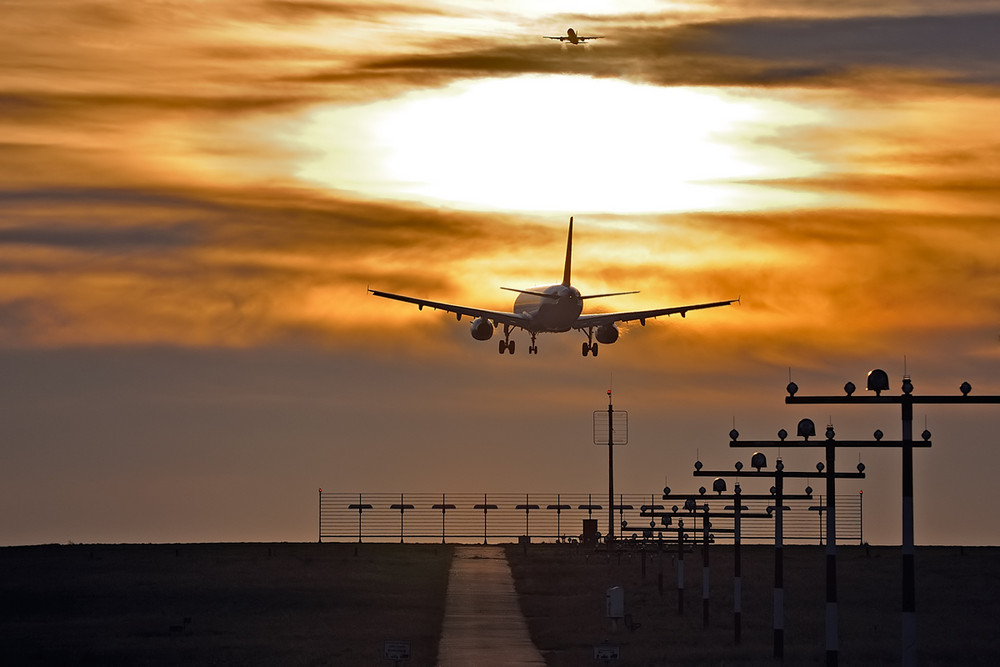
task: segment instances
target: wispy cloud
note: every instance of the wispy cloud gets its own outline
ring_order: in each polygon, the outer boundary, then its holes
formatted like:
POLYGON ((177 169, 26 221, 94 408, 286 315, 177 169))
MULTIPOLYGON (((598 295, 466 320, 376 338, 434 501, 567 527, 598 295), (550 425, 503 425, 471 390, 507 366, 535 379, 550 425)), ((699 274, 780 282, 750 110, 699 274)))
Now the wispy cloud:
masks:
MULTIPOLYGON (((518 227, 486 215, 315 198, 304 201, 294 192, 172 194, 167 192, 129 193, 116 199, 113 192, 68 191, 6 197, 0 239, 4 249, 4 340, 7 345, 107 343, 159 343, 242 346, 305 338, 318 345, 384 346, 386 339, 405 340, 400 326, 429 335, 443 326, 461 336, 465 328, 442 315, 368 297, 367 284, 445 300, 482 302, 502 308, 509 297, 496 289, 502 284, 524 288, 531 279, 557 279, 565 233, 549 224, 518 227), (59 225, 59 220, 90 205, 96 206, 90 224, 59 225), (473 293, 454 273, 457 266, 480 278, 473 293), (534 237, 536 249, 526 258, 523 246, 506 239, 534 237)), ((722 317, 693 316, 675 329, 666 321, 644 329, 642 337, 699 336, 708 351, 738 336, 747 354, 788 364, 819 352, 848 354, 861 340, 890 342, 912 331, 947 336, 947 331, 988 329, 999 324, 982 316, 1000 307, 1000 265, 988 245, 994 222, 987 217, 817 210, 812 211, 618 218, 634 230, 618 232, 579 221, 575 281, 586 290, 641 289, 641 294, 602 307, 639 307, 743 296, 743 305, 722 317)), ((620 354, 641 364, 642 351, 625 346, 620 354)), ((452 347, 450 336, 436 344, 452 347)), ((425 342, 412 353, 426 354, 425 342)))
POLYGON ((528 36, 513 40, 452 39, 421 52, 375 59, 349 72, 334 70, 310 74, 307 81, 340 82, 368 78, 383 80, 392 72, 403 81, 414 82, 422 74, 438 85, 452 77, 564 73, 627 78, 657 85, 792 86, 834 87, 854 84, 868 88, 874 78, 882 85, 895 80, 910 85, 919 82, 979 85, 1000 83, 1000 49, 991 37, 1000 27, 1000 13, 920 16, 870 16, 798 18, 750 18, 701 22, 657 22, 655 16, 632 24, 636 17, 625 17, 605 28, 612 40, 589 48, 558 47, 528 36))
MULTIPOLYGON (((280 173, 292 150, 233 127, 247 117, 273 123, 304 107, 440 85, 459 78, 572 73, 665 85, 728 86, 830 92, 845 99, 889 82, 904 92, 915 86, 979 96, 988 111, 1000 53, 991 36, 1000 26, 1000 14, 982 12, 981 5, 906 7, 881 3, 771 7, 777 15, 757 16, 739 2, 700 13, 535 16, 508 33, 457 35, 419 21, 463 18, 450 4, 267 2, 249 5, 222 2, 197 13, 182 5, 145 11, 107 3, 67 6, 46 24, 66 31, 64 40, 42 39, 40 6, 19 5, 3 50, 1 123, 7 131, 0 167, 9 189, 0 197, 5 216, 0 235, 6 273, 18 276, 5 290, 9 344, 134 339, 209 344, 266 340, 306 328, 322 339, 365 329, 365 324, 342 325, 336 302, 359 314, 377 310, 362 288, 370 282, 447 299, 473 297, 454 271, 471 269, 499 280, 517 280, 538 258, 510 240, 525 232, 558 261, 560 234, 541 240, 552 221, 450 211, 406 203, 372 203, 307 187, 290 177, 263 189, 250 177, 205 164, 273 164, 268 174, 280 173), (559 46, 524 28, 579 19, 600 26, 609 39, 585 50, 559 46), (74 326, 45 327, 68 319, 74 326)), ((628 237, 621 237, 623 263, 589 268, 602 284, 624 276, 653 294, 688 299, 746 293, 748 310, 800 318, 808 303, 784 306, 795 279, 774 258, 796 267, 805 247, 820 253, 823 263, 846 265, 807 280, 818 295, 802 300, 835 312, 859 303, 878 311, 866 283, 891 285, 895 276, 873 258, 893 254, 916 267, 924 295, 955 276, 932 272, 925 263, 924 234, 950 238, 948 266, 984 266, 966 255, 967 236, 945 231, 946 219, 979 226, 995 211, 993 160, 997 141, 943 140, 916 113, 903 117, 896 135, 838 101, 841 118, 860 122, 860 129, 811 127, 759 139, 842 161, 824 176, 757 183, 881 203, 859 212, 820 209, 783 214, 706 215, 685 223, 687 258, 724 246, 743 250, 735 266, 680 257, 677 233, 647 238, 647 258, 627 259, 628 237), (929 212, 915 233, 899 217, 933 200, 939 209, 961 201, 960 217, 929 212), (665 260, 680 260, 695 289, 672 285, 653 271, 665 260), (786 236, 772 245, 746 236, 753 230, 786 236), (846 226, 855 244, 838 241, 846 226)), ((955 115, 945 129, 967 124, 968 116, 955 115)), ((505 15, 500 11, 475 17, 495 21, 505 15)), ((380 303, 382 316, 400 322, 380 303)))

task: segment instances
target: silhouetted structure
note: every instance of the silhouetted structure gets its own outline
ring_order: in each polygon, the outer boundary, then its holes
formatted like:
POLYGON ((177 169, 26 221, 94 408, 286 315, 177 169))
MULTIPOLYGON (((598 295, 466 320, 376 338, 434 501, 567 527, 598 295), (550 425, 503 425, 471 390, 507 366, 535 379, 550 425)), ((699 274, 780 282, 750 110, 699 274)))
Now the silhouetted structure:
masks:
MULTIPOLYGON (((847 443, 834 441, 834 430, 831 424, 826 428, 826 440, 822 442, 810 442, 809 438, 816 435, 815 423, 808 419, 801 419, 797 426, 797 434, 803 441, 787 441, 787 432, 782 428, 778 433, 779 441, 758 441, 738 442, 739 433, 734 428, 730 433, 731 440, 730 447, 825 447, 826 463, 817 463, 817 472, 826 478, 827 503, 825 507, 827 523, 826 548, 826 650, 827 664, 832 667, 838 663, 838 621, 836 571, 836 490, 835 486, 837 478, 864 478, 864 464, 858 463, 858 473, 836 473, 835 468, 835 454, 837 446, 847 446, 847 443)), ((781 472, 781 476, 798 477, 812 477, 814 473, 781 472)), ((775 657, 782 657, 778 652, 779 646, 776 635, 775 650, 775 657)), ((776 467, 782 465, 779 458, 776 467)))
MULTIPOLYGON (((483 543, 484 535, 489 542, 517 542, 529 528, 531 541, 577 542, 582 538, 584 520, 593 520, 595 534, 605 535, 607 516, 604 503, 593 500, 595 494, 549 493, 407 493, 391 492, 375 493, 335 492, 324 488, 318 495, 318 541, 399 542, 401 535, 406 543, 483 543), (488 511, 488 523, 484 523, 484 509, 474 507, 485 502, 498 506, 488 511), (542 511, 530 510, 530 523, 526 523, 524 504, 537 504, 542 511), (413 509, 392 508, 398 504, 413 505, 413 509)), ((616 541, 643 542, 655 541, 658 531, 643 526, 650 521, 649 500, 660 495, 647 493, 617 493, 614 506, 619 534, 616 541)), ((806 499, 789 501, 787 497, 784 504, 794 509, 784 517, 784 538, 799 544, 816 543, 816 518, 807 508, 813 503, 806 499)), ((837 533, 856 540, 861 536, 859 495, 852 493, 838 496, 837 533)), ((773 527, 755 521, 742 523, 741 542, 760 544, 773 542, 773 527)), ((764 502, 744 493, 743 498, 753 511, 764 511, 764 502)), ((731 527, 731 519, 723 518, 714 521, 718 526, 731 527)), ((728 534, 719 533, 719 539, 728 542, 728 534)))
MULTIPOLYGON (((867 390, 875 392, 875 396, 854 396, 856 388, 853 382, 847 382, 844 386, 845 396, 796 396, 799 387, 793 382, 788 382, 786 404, 829 404, 850 405, 897 404, 901 405, 902 439, 898 442, 859 444, 854 446, 899 447, 902 453, 902 613, 902 662, 905 667, 915 667, 917 662, 913 503, 913 446, 922 446, 914 442, 912 436, 913 404, 943 404, 950 405, 973 404, 1000 404, 1000 396, 969 397, 972 387, 968 382, 963 382, 960 387, 961 396, 914 396, 910 375, 904 374, 901 387, 903 393, 898 396, 882 396, 880 392, 889 390, 889 375, 879 368, 868 373, 867 390)), ((929 443, 930 433, 925 430, 923 438, 929 443)))

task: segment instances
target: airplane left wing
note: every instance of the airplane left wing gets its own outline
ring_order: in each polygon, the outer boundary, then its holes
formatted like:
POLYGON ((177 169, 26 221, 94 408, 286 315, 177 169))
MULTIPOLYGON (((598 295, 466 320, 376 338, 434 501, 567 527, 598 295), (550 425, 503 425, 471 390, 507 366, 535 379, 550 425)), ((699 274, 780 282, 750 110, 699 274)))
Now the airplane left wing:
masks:
POLYGON ((529 324, 529 318, 515 313, 491 310, 428 300, 376 290, 368 288, 368 292, 376 296, 405 302, 417 305, 420 310, 426 307, 453 313, 457 315, 459 320, 463 316, 488 318, 496 324, 503 324, 515 327, 527 328, 529 324))
POLYGON ((600 313, 581 315, 573 325, 573 329, 586 329, 593 327, 611 324, 618 322, 640 321, 644 325, 646 319, 651 319, 662 316, 668 316, 674 314, 679 314, 685 318, 687 311, 705 309, 726 306, 736 303, 740 303, 740 298, 737 299, 706 303, 647 310, 609 313, 600 313))

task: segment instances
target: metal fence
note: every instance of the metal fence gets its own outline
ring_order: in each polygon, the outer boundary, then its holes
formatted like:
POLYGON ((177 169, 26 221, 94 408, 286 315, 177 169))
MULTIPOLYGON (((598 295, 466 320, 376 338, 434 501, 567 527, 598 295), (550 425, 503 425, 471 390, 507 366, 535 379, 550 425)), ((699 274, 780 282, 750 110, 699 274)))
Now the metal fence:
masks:
MULTIPOLYGON (((606 534, 608 518, 607 494, 545 494, 493 493, 489 494, 373 493, 324 492, 319 490, 319 541, 430 542, 509 542, 524 538, 533 541, 570 541, 583 539, 583 520, 597 520, 597 531, 606 534)), ((616 533, 620 539, 655 539, 662 521, 659 515, 672 512, 674 501, 660 500, 660 494, 617 494, 615 498, 616 533)), ((814 508, 824 507, 824 497, 817 495, 811 500, 787 500, 782 524, 785 543, 825 543, 826 531, 824 512, 814 508)), ((837 494, 837 542, 860 543, 863 535, 862 499, 860 494, 837 494)), ((774 539, 773 519, 742 519, 741 537, 744 543, 769 543, 774 539)), ((713 513, 732 503, 707 495, 694 497, 699 505, 707 503, 713 513)), ((746 512, 765 513, 768 501, 745 501, 746 512)), ((732 519, 712 518, 712 527, 718 529, 732 529, 732 519)), ((715 536, 716 542, 732 542, 733 536, 720 530, 715 536)), ((692 516, 681 508, 675 516, 688 519, 692 516)), ((700 526, 700 522, 690 521, 688 527, 700 526)))

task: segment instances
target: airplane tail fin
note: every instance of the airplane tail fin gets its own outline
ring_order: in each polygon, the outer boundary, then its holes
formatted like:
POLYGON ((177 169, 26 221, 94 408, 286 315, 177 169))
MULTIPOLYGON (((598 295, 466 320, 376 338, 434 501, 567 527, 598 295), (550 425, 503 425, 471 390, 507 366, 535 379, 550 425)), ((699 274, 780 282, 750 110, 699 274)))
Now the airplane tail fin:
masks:
POLYGON ((573 224, 573 217, 570 216, 566 255, 562 285, 567 286, 571 286, 571 272, 572 250, 573 224))

